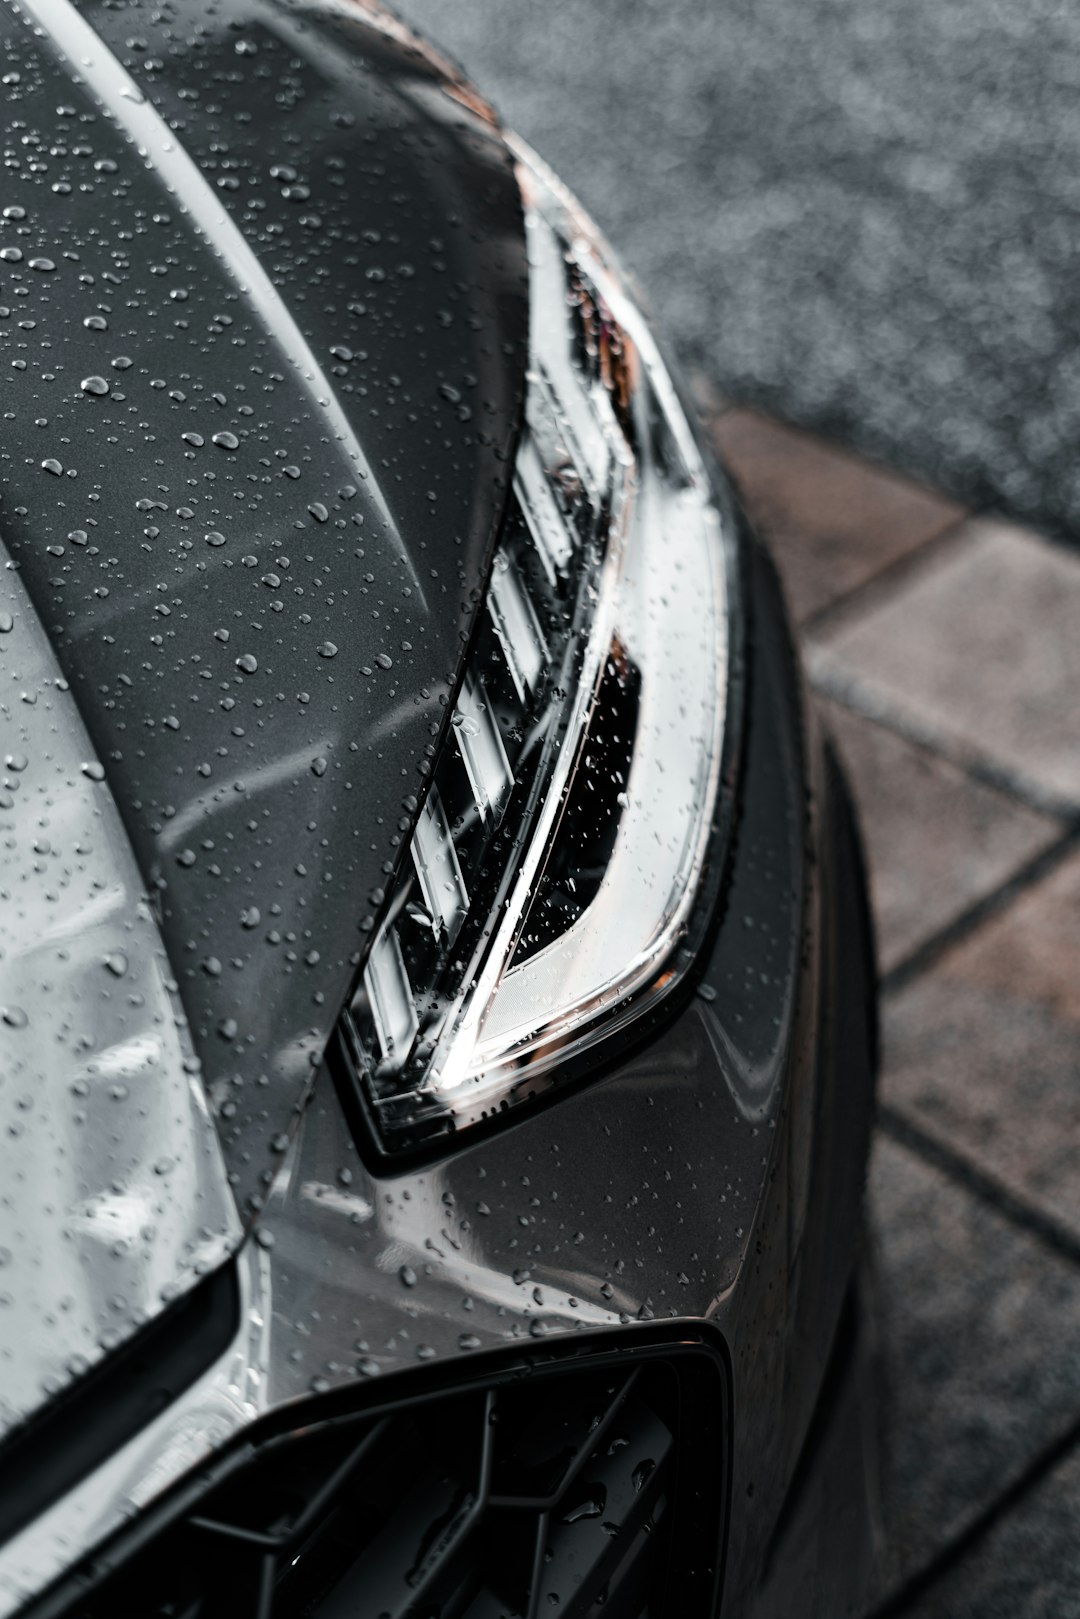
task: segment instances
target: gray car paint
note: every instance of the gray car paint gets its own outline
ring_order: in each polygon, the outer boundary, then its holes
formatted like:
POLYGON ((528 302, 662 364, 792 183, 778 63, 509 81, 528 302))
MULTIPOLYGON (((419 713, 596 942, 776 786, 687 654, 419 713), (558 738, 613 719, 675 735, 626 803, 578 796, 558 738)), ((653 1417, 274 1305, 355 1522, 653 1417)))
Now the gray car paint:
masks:
POLYGON ((0 11, 10 84, 4 89, 14 144, 2 223, 4 329, 13 360, 0 465, 0 524, 102 760, 160 917, 243 1215, 257 1211, 358 962, 364 926, 395 858, 441 726, 502 510, 525 361, 527 289, 520 201, 509 157, 488 111, 425 58, 363 22, 268 5, 88 8, 83 16, 64 0, 0 11))
MULTIPOLYGON (((821 1048, 819 1018, 830 1017, 848 985, 856 1014, 866 1005, 865 940, 858 940, 843 989, 826 954, 822 915, 834 901, 820 870, 833 830, 816 741, 806 739, 792 657, 774 597, 757 587, 752 721, 740 780, 741 816, 722 907, 698 996, 633 1055, 612 1058, 605 1073, 497 1137, 460 1146, 433 1169, 376 1176, 357 1158, 325 1068, 297 1130, 272 1135, 271 1100, 294 1105, 304 1077, 300 1067, 262 1088, 269 1106, 226 1143, 238 1186, 261 1202, 273 1162, 284 1163, 243 1266, 260 1277, 257 1337, 249 1317, 240 1351, 260 1388, 245 1387, 226 1420, 240 1426, 266 1407, 309 1397, 505 1345, 565 1335, 581 1325, 624 1333, 653 1317, 712 1325, 728 1346, 734 1369, 733 1497, 743 1504, 729 1550, 729 1586, 738 1600, 751 1590, 812 1409, 835 1316, 834 1288, 848 1277, 864 1157, 869 1064, 860 1027, 840 1050, 821 1048), (851 1151, 839 1154, 828 1196, 816 1188, 814 1144, 828 1128, 841 1075, 850 1076, 851 1151), (807 1351, 791 1337, 803 1314, 826 1323, 807 1351)), ((113 1469, 108 1510, 86 1508, 82 1530, 58 1505, 67 1538, 53 1572, 170 1481, 161 1456, 150 1444, 137 1467, 113 1469)), ((140 846, 154 856, 169 820, 155 797, 156 831, 139 831, 145 811, 138 776, 118 730, 106 761, 140 846), (133 796, 119 792, 130 767, 133 796)), ((195 856, 209 895, 240 892, 241 878, 214 849, 195 856)), ((280 847, 295 829, 290 822, 249 880, 253 895, 290 879, 280 847)), ((186 962, 207 944, 186 952, 172 871, 161 913, 186 962)), ((366 835, 377 824, 379 780, 356 772, 366 835)), ((112 725, 110 702, 135 703, 115 684, 86 705, 91 724, 112 725)), ((197 1406, 174 1413, 176 1423, 190 1418, 188 1465, 215 1436, 199 1432, 197 1406)), ((133 13, 101 13, 120 55, 146 49, 117 43, 133 13)), ((183 534, 173 507, 147 522, 174 537, 180 567, 183 534)), ((304 977, 298 958, 281 977, 259 979, 266 997, 304 977)), ((241 968, 206 977, 209 986, 252 981, 251 955, 241 968)), ((207 1025, 199 1026, 208 1073, 225 1075, 207 1025)), ((243 492, 229 450, 217 458, 229 490, 243 492)), ((207 899, 197 927, 217 929, 226 910, 207 899)), ((299 765, 274 805, 284 812, 301 789, 299 765)), ((168 757, 157 728, 142 745, 158 766, 168 757)), ((331 863, 333 900, 350 892, 331 863)), ((202 977, 183 978, 184 996, 198 998, 202 977)), ((251 688, 240 671, 228 679, 239 698, 251 688)), ((334 1009, 304 1009, 316 1028, 334 1009)), ((330 839, 312 870, 337 857, 330 839)), ((305 1073, 320 1049, 314 1039, 305 1047, 305 1073)), ((34 555, 23 523, 24 572, 34 555)), ((57 618, 60 655, 71 634, 57 618)), ((223 67, 214 94, 231 94, 223 67)), ((338 689, 319 710, 333 716, 338 689)), ((303 926, 318 919, 297 906, 303 926)))
POLYGON ((0 896, 4 920, 0 959, 0 1436, 102 1359, 237 1246, 241 1232, 175 983, 126 834, 68 687, 10 559, 0 546, 0 896))

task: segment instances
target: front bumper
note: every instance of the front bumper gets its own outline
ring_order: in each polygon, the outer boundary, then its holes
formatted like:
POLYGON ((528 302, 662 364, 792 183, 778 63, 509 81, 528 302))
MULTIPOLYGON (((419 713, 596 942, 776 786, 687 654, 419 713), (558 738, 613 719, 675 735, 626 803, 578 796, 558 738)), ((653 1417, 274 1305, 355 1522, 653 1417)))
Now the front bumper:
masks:
POLYGON ((843 785, 807 706, 771 563, 751 544, 746 715, 736 817, 720 903, 694 992, 660 1026, 583 1085, 496 1135, 467 1143, 430 1166, 375 1177, 350 1141, 330 1073, 324 1069, 243 1259, 240 1322, 229 1350, 160 1417, 0 1548, 0 1610, 47 1590, 33 1614, 77 1612, 69 1604, 125 1559, 157 1513, 190 1487, 193 1468, 272 1429, 309 1423, 327 1400, 370 1408, 456 1376, 475 1384, 484 1370, 577 1345, 617 1350, 660 1335, 667 1345, 700 1340, 723 1368, 724 1399, 717 1467, 715 1573, 723 1578, 725 1614, 750 1612, 763 1582, 778 1591, 794 1546, 814 1537, 816 1586, 824 1590, 841 1562, 828 1543, 835 1514, 802 1517, 790 1503, 820 1438, 814 1420, 855 1263, 876 1061, 873 954, 858 847, 843 785), (73 1583, 69 1570, 95 1545, 100 1553, 73 1583), (802 1524, 794 1542, 781 1531, 802 1524))

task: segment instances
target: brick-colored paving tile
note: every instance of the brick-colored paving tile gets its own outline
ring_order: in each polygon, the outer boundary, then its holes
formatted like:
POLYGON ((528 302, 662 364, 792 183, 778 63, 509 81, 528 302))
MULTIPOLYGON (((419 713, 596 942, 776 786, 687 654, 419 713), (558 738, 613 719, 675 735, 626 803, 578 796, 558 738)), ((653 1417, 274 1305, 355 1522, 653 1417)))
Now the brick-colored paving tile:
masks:
POLYGON ((881 970, 890 969, 970 906, 992 892, 1060 834, 1060 824, 1021 805, 995 789, 974 780, 953 765, 835 703, 821 701, 827 727, 838 742, 858 804, 868 855, 881 970))
POLYGON ((915 726, 935 731, 961 751, 975 751, 1028 785, 1042 801, 1080 806, 1080 726, 1076 719, 1080 684, 1080 559, 1031 533, 1003 523, 972 520, 964 532, 879 603, 812 638, 811 666, 817 678, 833 689, 851 679, 862 687, 865 700, 911 716, 915 726))
POLYGON ((941 958, 934 968, 887 1002, 884 1012, 885 1048, 884 1091, 887 1098, 1005 1182, 1011 1189, 1080 1237, 1080 940, 1080 852, 1072 856, 941 958))
POLYGON ((891 1549, 882 1587, 890 1590, 923 1566, 994 1500, 1040 1449, 1064 1432, 1080 1411, 1080 1272, 905 1149, 879 1139, 872 1164, 870 1193, 879 1258, 879 1325, 887 1373, 885 1507, 891 1549))
POLYGON ((1080 1516, 1080 1450, 1074 1450, 1030 1492, 1026 1495, 935 1584, 911 1610, 911 1619, 1069 1619, 1080 1611, 1080 1537, 1076 1534, 1080 1516))
POLYGON ((942 496, 888 470, 871 465, 816 438, 745 409, 729 409, 712 422, 713 437, 744 498, 751 519, 769 543, 779 565, 796 620, 803 621, 961 519, 963 509, 942 496))

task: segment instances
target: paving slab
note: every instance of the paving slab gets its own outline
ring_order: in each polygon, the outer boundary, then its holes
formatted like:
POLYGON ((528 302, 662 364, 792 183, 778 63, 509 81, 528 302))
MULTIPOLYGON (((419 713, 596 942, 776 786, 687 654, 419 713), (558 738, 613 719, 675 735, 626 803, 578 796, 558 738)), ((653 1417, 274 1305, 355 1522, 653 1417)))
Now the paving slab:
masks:
POLYGON ((909 716, 915 729, 935 732, 961 755, 975 753, 999 767, 1034 797, 1066 809, 1080 807, 1080 732, 1076 704, 1080 681, 1080 558, 1028 531, 999 522, 973 520, 895 590, 867 610, 811 636, 811 667, 816 679, 834 692, 847 686, 857 707, 909 716))
POLYGON ((928 971, 886 1002, 884 1010, 885 1063, 883 1089, 887 1099, 1069 1232, 1080 1245, 1080 931, 1080 855, 1078 851, 989 919, 970 937, 948 950, 928 971))
POLYGON ((871 1167, 870 1193, 879 1293, 877 1309, 886 1372, 884 1498, 890 1552, 879 1597, 916 1572, 978 1516, 1044 1447, 1064 1432, 1080 1413, 1080 1272, 976 1197, 902 1147, 878 1136, 871 1167))
POLYGON ((1030 809, 991 786, 974 779, 948 761, 836 703, 822 699, 820 709, 844 759, 857 802, 866 845, 878 938, 879 966, 885 973, 978 901, 985 898, 1061 835, 1060 823, 1030 809))
POLYGON ((1072 1619, 1080 1610, 1080 1536, 1076 1533, 1080 1517, 1080 1451, 1074 1450, 982 1538, 910 1610, 913 1619, 1072 1619))
POLYGON ((820 439, 747 409, 728 409, 713 421, 711 431, 719 451, 735 478, 753 523, 768 541, 778 562, 796 621, 803 622, 956 523, 964 515, 961 507, 943 496, 885 468, 863 461, 820 439))

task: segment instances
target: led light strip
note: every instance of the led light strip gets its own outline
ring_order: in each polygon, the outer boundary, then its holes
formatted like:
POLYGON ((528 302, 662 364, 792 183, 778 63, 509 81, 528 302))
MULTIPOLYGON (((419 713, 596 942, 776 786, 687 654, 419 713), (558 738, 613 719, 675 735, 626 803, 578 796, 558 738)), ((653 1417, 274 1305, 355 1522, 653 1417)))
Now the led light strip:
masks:
POLYGON ((691 958, 676 955, 699 894, 718 792, 728 671, 725 543, 712 491, 675 395, 643 321, 586 239, 575 239, 579 218, 537 171, 522 174, 546 199, 529 221, 533 354, 510 508, 457 704, 405 866, 388 899, 358 991, 342 1021, 344 1057, 386 1147, 482 1119, 556 1079, 570 1058, 639 1015, 643 998, 668 994, 691 958))

